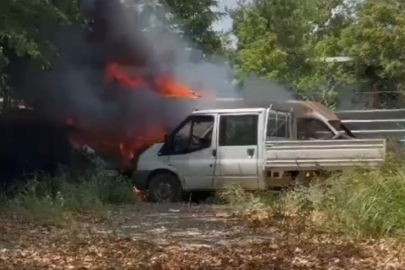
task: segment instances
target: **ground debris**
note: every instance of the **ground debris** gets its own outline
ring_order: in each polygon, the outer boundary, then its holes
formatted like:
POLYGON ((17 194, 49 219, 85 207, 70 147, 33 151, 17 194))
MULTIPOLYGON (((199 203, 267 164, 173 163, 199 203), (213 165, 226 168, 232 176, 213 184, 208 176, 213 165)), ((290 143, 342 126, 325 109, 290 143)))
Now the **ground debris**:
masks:
POLYGON ((87 217, 68 226, 49 226, 27 222, 18 222, 12 219, 0 218, 1 242, 10 243, 7 247, 0 246, 0 270, 17 269, 141 269, 167 270, 176 269, 194 270, 213 269, 247 269, 251 270, 274 269, 323 269, 327 270, 354 269, 405 269, 403 244, 388 240, 377 240, 357 241, 337 235, 319 234, 310 232, 299 234, 279 228, 258 229, 247 226, 233 219, 231 223, 223 219, 215 211, 181 210, 176 212, 151 210, 134 212, 130 210, 117 211, 121 216, 113 215, 113 223, 95 223, 87 217), (162 222, 167 230, 152 234, 153 230, 162 227, 162 222), (258 242, 243 240, 260 236, 262 240, 258 242), (165 237, 166 243, 155 241, 160 237, 165 237), (140 223, 145 223, 150 229, 146 230, 140 223), (179 236, 181 229, 185 233, 179 236), (189 230, 197 233, 188 234, 189 230), (105 233, 97 233, 102 229, 105 233))

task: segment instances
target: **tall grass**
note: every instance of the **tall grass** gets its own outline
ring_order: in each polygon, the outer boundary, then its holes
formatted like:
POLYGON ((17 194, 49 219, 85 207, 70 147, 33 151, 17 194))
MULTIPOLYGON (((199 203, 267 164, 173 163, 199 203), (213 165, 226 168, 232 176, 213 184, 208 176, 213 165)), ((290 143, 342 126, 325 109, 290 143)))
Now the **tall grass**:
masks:
POLYGON ((227 203, 243 205, 244 212, 251 218, 251 210, 259 207, 272 217, 267 219, 271 225, 276 217, 299 216, 310 220, 312 225, 326 229, 363 237, 405 236, 405 169, 404 156, 396 154, 387 159, 386 164, 379 168, 360 168, 333 175, 325 180, 315 180, 308 186, 302 186, 276 196, 271 193, 256 195, 242 195, 242 191, 234 188, 224 192, 227 203))
POLYGON ((55 221, 76 213, 100 211, 105 205, 132 203, 136 201, 133 191, 131 181, 115 173, 99 169, 92 169, 76 173, 78 172, 71 173, 62 170, 54 177, 44 176, 38 176, 27 184, 23 185, 18 185, 12 195, 1 195, 0 204, 3 212, 21 217, 30 218, 46 221, 55 221))
POLYGON ((307 189, 304 193, 304 197, 308 198, 313 208, 325 212, 326 216, 326 222, 330 225, 334 225, 343 231, 353 233, 360 235, 378 237, 388 235, 405 235, 405 164, 396 160, 391 159, 384 167, 372 170, 364 170, 360 169, 334 176, 325 183, 319 183, 307 189), (308 196, 315 191, 318 191, 319 196, 308 196))

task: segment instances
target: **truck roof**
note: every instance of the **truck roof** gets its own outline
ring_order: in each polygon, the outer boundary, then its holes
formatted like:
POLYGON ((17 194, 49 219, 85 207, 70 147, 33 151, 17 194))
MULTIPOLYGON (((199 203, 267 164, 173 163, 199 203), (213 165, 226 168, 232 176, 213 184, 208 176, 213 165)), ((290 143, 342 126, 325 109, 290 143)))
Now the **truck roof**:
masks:
POLYGON ((215 101, 202 101, 198 102, 195 112, 197 111, 206 112, 222 112, 231 110, 246 111, 250 109, 256 110, 261 109, 267 109, 271 107, 271 110, 287 112, 293 111, 296 117, 300 117, 313 116, 314 114, 318 114, 326 118, 327 121, 339 120, 335 113, 324 106, 320 102, 290 100, 284 101, 262 100, 257 100, 237 99, 231 98, 229 99, 218 99, 215 101))

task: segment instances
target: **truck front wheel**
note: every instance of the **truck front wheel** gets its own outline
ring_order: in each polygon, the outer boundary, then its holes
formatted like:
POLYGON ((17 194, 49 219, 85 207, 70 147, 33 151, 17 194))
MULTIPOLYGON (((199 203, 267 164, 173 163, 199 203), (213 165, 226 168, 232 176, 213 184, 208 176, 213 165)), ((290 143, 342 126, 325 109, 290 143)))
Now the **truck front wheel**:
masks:
POLYGON ((149 197, 152 202, 161 203, 168 202, 172 203, 180 201, 182 190, 181 184, 177 177, 172 174, 168 173, 161 173, 154 176, 151 181, 149 185, 149 197))

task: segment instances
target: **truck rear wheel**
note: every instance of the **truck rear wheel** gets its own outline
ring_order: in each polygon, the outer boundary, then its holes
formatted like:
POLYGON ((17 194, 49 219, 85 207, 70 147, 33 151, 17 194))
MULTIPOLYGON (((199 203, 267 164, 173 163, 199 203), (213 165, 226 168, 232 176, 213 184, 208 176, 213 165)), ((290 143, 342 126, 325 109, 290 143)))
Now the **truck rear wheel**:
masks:
POLYGON ((149 198, 152 202, 161 203, 168 202, 172 203, 180 201, 182 190, 181 184, 177 177, 172 174, 168 173, 161 173, 154 176, 151 181, 149 185, 149 198))

